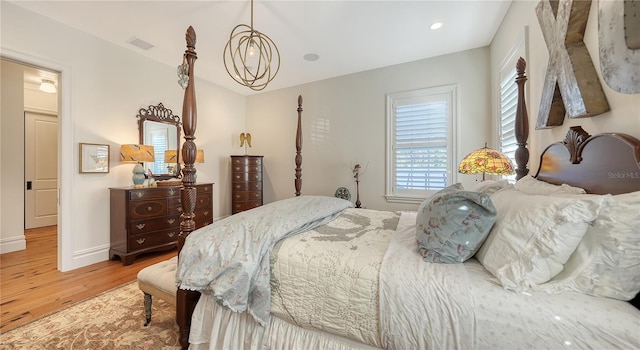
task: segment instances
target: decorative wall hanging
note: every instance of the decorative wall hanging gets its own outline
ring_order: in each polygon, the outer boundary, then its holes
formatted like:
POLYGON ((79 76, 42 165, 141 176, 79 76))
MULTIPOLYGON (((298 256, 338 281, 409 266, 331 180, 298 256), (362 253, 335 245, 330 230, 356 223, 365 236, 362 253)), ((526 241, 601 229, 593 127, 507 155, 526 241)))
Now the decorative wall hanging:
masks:
POLYGON ((105 144, 79 143, 79 173, 108 173, 110 164, 110 145, 105 144))
POLYGON ((627 0, 623 1, 606 1, 600 0, 598 6, 599 10, 598 21, 599 53, 602 76, 607 85, 612 89, 618 92, 628 94, 635 94, 640 93, 640 1, 627 0))
POLYGON ((251 134, 249 133, 244 133, 244 132, 240 134, 240 147, 244 147, 245 149, 245 154, 248 154, 248 148, 252 147, 251 140, 251 134))
POLYGON ((557 1, 543 0, 536 6, 536 12, 549 52, 549 59, 539 112, 535 129, 547 128, 562 125, 566 113, 569 118, 590 117, 603 113, 610 110, 608 103, 589 53, 583 40, 591 4, 591 0, 561 0, 557 1))

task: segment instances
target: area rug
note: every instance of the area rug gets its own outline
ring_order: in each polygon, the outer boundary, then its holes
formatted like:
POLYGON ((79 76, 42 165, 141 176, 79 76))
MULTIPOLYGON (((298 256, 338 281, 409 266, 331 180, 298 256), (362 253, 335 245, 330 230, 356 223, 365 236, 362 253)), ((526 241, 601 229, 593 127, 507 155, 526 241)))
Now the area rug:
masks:
POLYGON ((143 293, 137 288, 137 282, 133 282, 107 292, 11 330, 0 335, 0 349, 63 349, 67 350, 128 349, 179 349, 178 327, 175 322, 175 307, 157 298, 153 300, 151 325, 144 327, 145 316, 143 302, 143 293))

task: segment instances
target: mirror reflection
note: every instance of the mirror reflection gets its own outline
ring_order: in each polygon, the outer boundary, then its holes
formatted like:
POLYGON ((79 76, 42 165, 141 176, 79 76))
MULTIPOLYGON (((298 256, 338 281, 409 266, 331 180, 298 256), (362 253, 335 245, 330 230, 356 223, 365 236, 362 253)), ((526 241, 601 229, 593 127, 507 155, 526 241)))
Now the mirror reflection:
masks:
POLYGON ((154 178, 161 180, 175 177, 179 171, 176 165, 180 163, 180 151, 179 146, 181 122, 179 116, 173 115, 172 111, 164 107, 161 102, 156 106, 152 105, 147 108, 141 108, 137 114, 140 144, 150 145, 154 147, 155 159, 155 163, 145 163, 145 171, 152 171, 154 178), (177 150, 177 155, 175 163, 167 163, 165 160, 165 150, 177 150))

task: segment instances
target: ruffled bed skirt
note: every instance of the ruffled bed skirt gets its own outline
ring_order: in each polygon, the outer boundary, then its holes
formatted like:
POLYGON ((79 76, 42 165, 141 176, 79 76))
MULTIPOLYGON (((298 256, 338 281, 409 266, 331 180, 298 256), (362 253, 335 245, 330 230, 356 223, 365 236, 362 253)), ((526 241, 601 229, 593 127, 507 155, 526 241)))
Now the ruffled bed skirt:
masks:
POLYGON ((324 349, 343 350, 366 349, 379 349, 374 347, 356 342, 345 338, 316 330, 305 329, 273 316, 265 327, 260 326, 247 312, 237 313, 218 305, 210 295, 202 295, 194 311, 192 318, 192 326, 190 332, 190 349, 197 350, 209 349, 214 350, 226 349, 233 350, 248 350, 271 349, 275 350, 294 349, 324 349))

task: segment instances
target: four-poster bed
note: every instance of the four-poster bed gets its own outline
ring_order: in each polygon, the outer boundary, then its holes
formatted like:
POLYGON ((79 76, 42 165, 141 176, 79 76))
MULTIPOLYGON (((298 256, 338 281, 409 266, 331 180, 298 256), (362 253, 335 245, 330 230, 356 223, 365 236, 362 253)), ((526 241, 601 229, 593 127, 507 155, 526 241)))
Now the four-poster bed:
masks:
MULTIPOLYGON (((195 136, 197 115, 194 83, 195 33, 190 26, 186 34, 187 48, 184 55, 189 78, 184 94, 183 119, 185 143, 182 197, 183 209, 179 247, 177 308, 176 313, 183 348, 188 347, 191 333, 192 348, 228 349, 255 348, 319 348, 352 349, 417 347, 422 348, 518 348, 525 344, 531 347, 598 346, 615 344, 622 347, 640 347, 640 340, 635 332, 640 325, 640 312, 626 302, 593 295, 607 293, 596 288, 583 292, 559 290, 576 287, 563 280, 549 279, 555 293, 544 284, 528 284, 526 277, 516 281, 511 291, 502 287, 513 280, 497 271, 490 272, 483 267, 485 257, 488 266, 492 257, 488 247, 463 264, 434 264, 424 262, 415 252, 416 214, 356 209, 342 200, 301 196, 302 98, 298 96, 295 169, 295 197, 235 215, 196 231, 193 221, 195 194, 194 182, 195 136), (293 232, 271 232, 272 227, 280 225, 296 228, 293 232), (313 216, 313 225, 298 225, 303 216, 313 216), (281 216, 283 221, 274 223, 265 220, 281 216), (226 266, 217 276, 213 271, 221 266, 226 266), (272 241, 262 242, 260 236, 269 236, 272 241), (208 233, 219 230, 214 238, 208 233), (601 318, 611 320, 600 325, 601 318), (285 217, 293 211, 294 218, 285 217)), ((618 209, 638 208, 638 199, 623 194, 640 190, 640 141, 624 134, 603 134, 590 137, 580 129, 573 129, 564 142, 552 145, 542 153, 537 179, 526 175, 528 124, 524 102, 525 62, 518 61, 518 99, 516 134, 519 147, 516 156, 518 177, 533 184, 520 190, 501 182, 484 184, 477 189, 490 195, 499 209, 510 205, 498 202, 501 196, 519 196, 530 190, 540 192, 527 194, 522 212, 532 210, 536 200, 574 202, 596 207, 589 217, 579 218, 586 234, 588 222, 599 221, 606 203, 623 202, 618 209), (579 186, 596 198, 576 199, 540 194, 565 189, 561 184, 579 186), (608 181, 603 176, 617 173, 615 181, 608 181), (625 197, 596 196, 607 193, 618 194, 625 197), (600 159, 608 160, 601 171, 600 159), (606 156, 612 149, 616 157, 606 156)), ((503 225, 510 218, 501 217, 498 209, 498 221, 503 225)), ((497 244, 492 231, 487 242, 497 244)), ((523 227, 521 231, 535 231, 530 227, 523 227)), ((622 292, 630 292, 625 284, 622 292)))

